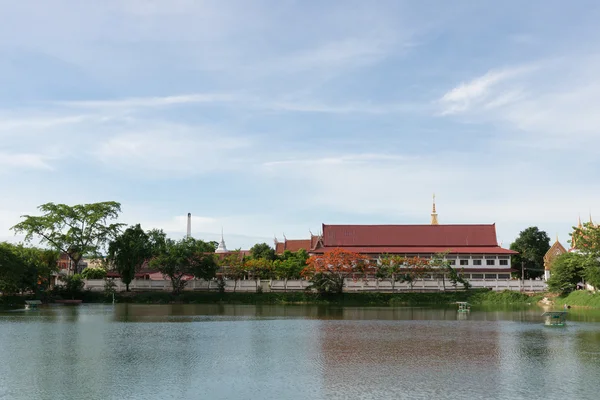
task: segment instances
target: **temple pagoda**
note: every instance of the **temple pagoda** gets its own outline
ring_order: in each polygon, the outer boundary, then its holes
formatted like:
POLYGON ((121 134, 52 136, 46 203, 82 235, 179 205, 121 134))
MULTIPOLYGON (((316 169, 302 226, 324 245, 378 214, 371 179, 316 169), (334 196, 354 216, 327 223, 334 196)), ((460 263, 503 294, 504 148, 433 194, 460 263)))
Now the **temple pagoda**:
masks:
POLYGON ((416 225, 334 225, 322 224, 321 233, 305 240, 286 241, 282 243, 276 242, 276 250, 279 255, 285 250, 304 248, 312 255, 324 254, 338 248, 366 255, 376 261, 384 254, 429 258, 438 253, 446 253, 450 264, 464 270, 465 277, 472 279, 510 279, 511 267, 511 255, 519 253, 503 248, 498 244, 495 224, 439 224, 434 198, 430 224, 416 225))

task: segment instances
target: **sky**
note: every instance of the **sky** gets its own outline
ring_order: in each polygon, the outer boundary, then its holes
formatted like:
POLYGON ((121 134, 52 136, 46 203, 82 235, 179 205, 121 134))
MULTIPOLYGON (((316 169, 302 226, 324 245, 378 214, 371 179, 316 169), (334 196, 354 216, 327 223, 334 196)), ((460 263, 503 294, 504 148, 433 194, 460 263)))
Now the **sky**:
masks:
POLYGON ((506 248, 528 226, 536 226, 566 244, 579 215, 585 223, 595 213, 600 220, 599 150, 600 146, 600 1, 443 1, 183 0, 0 0, 0 240, 20 241, 10 229, 25 214, 37 215, 37 206, 49 202, 75 204, 117 200, 122 206, 121 222, 163 229, 176 239, 185 235, 187 212, 193 213, 192 235, 200 240, 218 240, 222 228, 228 248, 248 248, 259 241, 273 244, 273 237, 303 239, 320 232, 322 224, 428 224, 434 192, 440 223, 495 223, 499 242, 506 248))

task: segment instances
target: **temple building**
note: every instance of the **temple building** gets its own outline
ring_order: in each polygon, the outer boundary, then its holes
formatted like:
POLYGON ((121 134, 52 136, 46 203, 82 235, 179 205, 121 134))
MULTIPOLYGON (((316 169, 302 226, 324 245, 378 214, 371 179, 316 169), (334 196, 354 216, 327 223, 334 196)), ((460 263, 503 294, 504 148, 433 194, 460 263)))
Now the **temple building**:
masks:
MULTIPOLYGON (((552 264, 557 257, 568 252, 572 252, 576 253, 581 251, 578 242, 581 237, 584 227, 579 216, 577 226, 571 236, 571 245, 568 250, 559 242, 558 237, 556 241, 544 256, 544 278, 546 281, 550 278, 552 271, 552 264)), ((594 223, 590 212, 589 222, 588 226, 597 227, 598 225, 594 223)))
POLYGON ((498 244, 495 224, 439 224, 434 198, 430 224, 422 225, 333 225, 323 224, 321 233, 303 241, 299 240, 276 243, 277 254, 281 254, 286 249, 304 248, 312 255, 324 254, 338 248, 366 255, 375 261, 385 254, 429 258, 438 253, 447 253, 446 257, 455 268, 462 269, 466 279, 510 279, 511 269, 511 255, 519 253, 503 248, 498 244))
POLYGON ((552 264, 557 257, 567 252, 566 248, 562 245, 557 237, 555 242, 546 253, 543 258, 544 264, 544 280, 549 280, 551 273, 551 268, 552 264))
POLYGON ((215 253, 229 253, 229 252, 226 247, 224 239, 223 230, 223 228, 221 234, 221 239, 219 243, 217 249, 216 247, 215 253))

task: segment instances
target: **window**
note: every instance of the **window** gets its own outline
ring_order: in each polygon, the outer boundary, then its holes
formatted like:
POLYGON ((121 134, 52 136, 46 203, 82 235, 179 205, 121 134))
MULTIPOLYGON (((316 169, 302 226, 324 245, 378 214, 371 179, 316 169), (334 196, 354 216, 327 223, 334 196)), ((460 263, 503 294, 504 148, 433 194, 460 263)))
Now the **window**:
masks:
POLYGON ((495 274, 485 274, 485 279, 494 279, 494 281, 497 277, 497 275, 495 274))
POLYGON ((510 274, 498 274, 498 279, 510 279, 510 274))
POLYGON ((499 260, 499 264, 505 266, 509 265, 508 264, 508 260, 499 260))
POLYGON ((460 264, 461 266, 465 266, 469 265, 469 260, 463 259, 464 260, 460 260, 460 264))
POLYGON ((483 274, 471 274, 471 279, 483 279, 483 274))
POLYGON ((456 260, 448 260, 449 265, 454 265, 456 264, 456 260))
POLYGON ((489 260, 486 260, 486 265, 491 266, 495 265, 495 260, 491 259, 487 259, 489 260))
POLYGON ((480 266, 482 265, 482 260, 478 259, 474 259, 473 261, 473 265, 480 266))

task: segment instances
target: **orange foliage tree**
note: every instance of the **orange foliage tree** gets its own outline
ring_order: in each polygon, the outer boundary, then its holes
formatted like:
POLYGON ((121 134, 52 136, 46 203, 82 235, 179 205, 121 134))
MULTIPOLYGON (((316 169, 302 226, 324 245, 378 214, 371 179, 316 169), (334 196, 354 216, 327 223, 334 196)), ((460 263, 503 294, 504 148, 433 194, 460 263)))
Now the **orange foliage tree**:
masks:
POLYGON ((224 291, 224 286, 225 284, 223 278, 231 279, 234 280, 234 286, 233 290, 235 293, 237 286, 237 282, 245 276, 244 261, 244 257, 240 250, 236 250, 229 253, 221 255, 216 255, 220 258, 218 259, 219 271, 217 275, 220 286, 224 291))
POLYGON ((322 255, 313 255, 307 261, 307 266, 302 272, 302 276, 310 279, 312 283, 311 287, 322 293, 342 293, 344 285, 344 279, 348 277, 365 276, 371 270, 371 264, 369 259, 365 256, 361 254, 337 248, 322 255))

